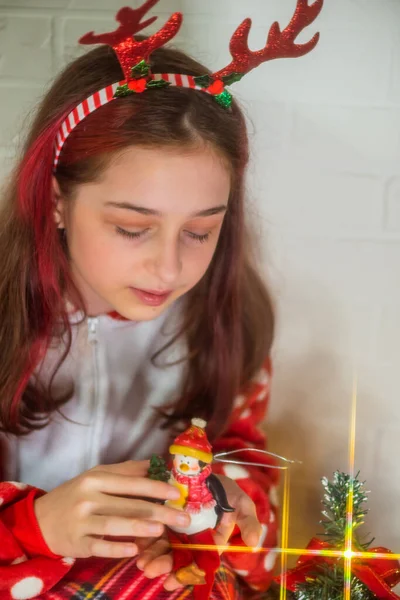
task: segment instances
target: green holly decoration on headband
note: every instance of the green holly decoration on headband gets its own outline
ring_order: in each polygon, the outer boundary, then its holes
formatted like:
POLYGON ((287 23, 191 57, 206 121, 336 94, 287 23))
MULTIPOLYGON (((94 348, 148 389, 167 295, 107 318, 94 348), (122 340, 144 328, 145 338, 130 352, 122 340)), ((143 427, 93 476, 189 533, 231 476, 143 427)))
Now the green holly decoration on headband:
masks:
POLYGON ((126 83, 117 87, 117 91, 113 94, 115 98, 124 97, 135 94, 141 93, 147 89, 158 89, 168 87, 170 82, 163 80, 147 80, 147 79, 151 73, 149 64, 144 60, 143 60, 131 68, 131 77, 133 78, 126 83))
MULTIPOLYGON (((171 85, 171 83, 162 79, 156 80, 148 79, 151 73, 149 64, 144 59, 131 68, 131 77, 133 78, 126 83, 118 87, 114 95, 115 98, 124 97, 138 93, 141 93, 147 89, 159 89, 167 87, 171 85)), ((233 73, 216 80, 208 74, 194 77, 196 85, 208 91, 215 99, 218 104, 226 109, 231 107, 233 99, 231 93, 225 87, 237 82, 241 80, 244 74, 240 73, 233 73)))
POLYGON ((236 82, 241 80, 244 75, 243 73, 232 73, 232 74, 225 76, 220 79, 215 80, 210 75, 206 75, 194 77, 196 84, 197 85, 203 88, 207 88, 209 92, 213 95, 217 103, 221 106, 226 109, 230 108, 232 104, 233 98, 231 94, 225 87, 231 85, 236 82))
POLYGON ((143 78, 148 77, 148 76, 150 72, 150 65, 144 60, 142 60, 136 65, 131 68, 131 77, 134 79, 139 79, 143 78))

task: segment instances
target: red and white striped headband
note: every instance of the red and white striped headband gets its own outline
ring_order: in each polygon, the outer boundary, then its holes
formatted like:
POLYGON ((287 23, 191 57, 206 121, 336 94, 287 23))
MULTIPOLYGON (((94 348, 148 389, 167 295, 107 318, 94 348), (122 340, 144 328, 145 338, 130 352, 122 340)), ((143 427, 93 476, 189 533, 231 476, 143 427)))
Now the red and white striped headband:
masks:
POLYGON ((232 104, 232 97, 226 87, 238 81, 246 74, 264 62, 279 58, 293 58, 303 56, 314 49, 319 39, 318 32, 308 43, 296 45, 295 41, 300 32, 317 18, 322 8, 324 0, 316 0, 310 7, 307 0, 297 0, 296 10, 288 26, 282 32, 277 21, 271 26, 265 48, 254 52, 248 48, 248 38, 252 23, 250 19, 245 19, 233 34, 230 43, 231 63, 226 67, 210 75, 194 76, 179 74, 153 74, 150 69, 149 60, 151 53, 171 40, 179 31, 183 18, 181 12, 174 13, 161 30, 141 41, 135 40, 134 36, 155 21, 158 17, 152 17, 142 22, 142 18, 160 0, 147 0, 141 8, 133 9, 128 7, 120 8, 115 19, 121 24, 115 31, 98 35, 93 32, 87 33, 78 41, 82 44, 94 44, 103 43, 112 47, 116 53, 125 76, 124 80, 112 84, 94 93, 72 110, 62 124, 56 137, 54 165, 55 171, 64 144, 73 129, 87 116, 100 107, 117 98, 171 86, 190 88, 211 94, 222 107, 227 108, 232 104))

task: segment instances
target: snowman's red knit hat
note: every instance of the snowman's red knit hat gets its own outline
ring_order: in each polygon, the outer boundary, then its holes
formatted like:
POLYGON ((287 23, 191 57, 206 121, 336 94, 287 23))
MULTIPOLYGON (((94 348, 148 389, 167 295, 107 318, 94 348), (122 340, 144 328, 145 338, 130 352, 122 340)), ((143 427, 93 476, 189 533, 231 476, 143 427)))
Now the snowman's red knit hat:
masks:
POLYGON ((213 459, 212 448, 205 431, 206 421, 196 418, 191 419, 191 425, 187 430, 176 437, 169 449, 170 454, 180 454, 193 457, 206 463, 211 463, 213 459))

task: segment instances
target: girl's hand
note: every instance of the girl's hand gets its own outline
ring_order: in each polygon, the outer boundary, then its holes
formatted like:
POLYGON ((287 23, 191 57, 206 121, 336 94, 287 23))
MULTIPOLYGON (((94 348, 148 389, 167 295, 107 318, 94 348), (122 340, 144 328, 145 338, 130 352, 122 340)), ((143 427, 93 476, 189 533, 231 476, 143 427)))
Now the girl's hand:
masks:
POLYGON ((119 464, 98 466, 66 482, 35 501, 35 513, 44 539, 51 551, 56 554, 76 558, 94 556, 116 558, 136 555, 138 551, 137 545, 130 540, 134 537, 157 537, 163 534, 164 525, 190 523, 190 517, 181 511, 148 500, 155 499, 177 499, 179 492, 167 483, 151 480, 146 477, 150 461, 129 461, 119 464), (130 541, 117 541, 104 538, 124 538, 130 541))
POLYGON ((137 541, 139 552, 137 560, 137 567, 142 570, 145 576, 151 579, 169 574, 169 576, 164 583, 164 588, 169 591, 173 591, 184 586, 177 579, 172 572, 173 566, 173 559, 169 541, 165 532, 162 537, 158 539, 148 540, 143 539, 137 541))
POLYGON ((248 547, 257 547, 262 533, 262 527, 258 520, 255 505, 249 496, 240 488, 236 482, 225 476, 217 475, 223 485, 226 492, 229 504, 235 509, 235 512, 229 513, 224 513, 221 521, 215 533, 214 537, 216 545, 226 545, 233 531, 235 524, 239 527, 243 541, 248 547))
MULTIPOLYGON (((255 504, 245 492, 238 486, 236 482, 224 476, 218 476, 226 491, 229 504, 236 509, 234 513, 225 513, 214 535, 215 545, 226 546, 236 523, 240 529, 243 541, 249 546, 257 547, 262 531, 261 526, 257 518, 255 504)), ((143 540, 138 543, 140 553, 136 564, 144 573, 146 577, 153 578, 169 574, 164 583, 164 588, 169 591, 173 591, 183 586, 178 581, 172 572, 173 564, 171 549, 165 533, 162 538, 155 540, 143 540)))

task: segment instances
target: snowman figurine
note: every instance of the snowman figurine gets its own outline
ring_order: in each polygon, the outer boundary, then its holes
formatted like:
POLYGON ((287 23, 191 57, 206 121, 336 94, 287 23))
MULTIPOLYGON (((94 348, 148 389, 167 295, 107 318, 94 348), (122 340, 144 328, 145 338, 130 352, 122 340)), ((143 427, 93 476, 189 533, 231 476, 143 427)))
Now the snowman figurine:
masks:
POLYGON ((213 459, 212 449, 205 432, 206 422, 194 417, 189 428, 175 439, 168 452, 173 456, 171 475, 168 482, 180 490, 180 499, 166 502, 168 506, 187 512, 191 519, 190 525, 186 527, 170 527, 168 533, 171 544, 181 546, 173 549, 174 571, 178 581, 184 584, 194 584, 193 597, 197 600, 206 599, 211 591, 215 573, 220 564, 219 553, 214 541, 213 532, 218 525, 224 512, 233 512, 234 508, 229 505, 224 487, 216 475, 212 474, 211 463, 213 459), (204 545, 208 548, 203 550, 198 546, 204 545))

